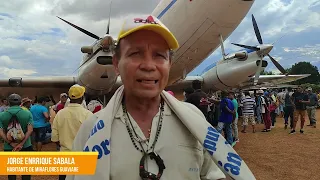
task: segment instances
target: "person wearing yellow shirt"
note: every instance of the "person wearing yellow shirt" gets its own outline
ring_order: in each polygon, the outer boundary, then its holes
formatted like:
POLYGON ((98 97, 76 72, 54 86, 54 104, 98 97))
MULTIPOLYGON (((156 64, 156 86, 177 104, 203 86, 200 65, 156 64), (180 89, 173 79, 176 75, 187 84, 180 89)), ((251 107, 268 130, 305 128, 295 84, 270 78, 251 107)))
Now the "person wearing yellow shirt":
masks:
POLYGON ((23 98, 21 101, 21 105, 20 105, 23 110, 28 110, 29 111, 31 107, 32 100, 28 98, 23 98))
MULTIPOLYGON (((51 141, 56 143, 60 147, 60 151, 72 151, 73 142, 83 122, 90 117, 93 113, 85 108, 81 105, 83 101, 85 91, 85 87, 76 84, 72 86, 69 90, 70 104, 66 107, 60 110, 56 115, 53 121, 52 126, 52 130, 51 141)), ((59 175, 59 179, 65 179, 67 175, 59 175)))

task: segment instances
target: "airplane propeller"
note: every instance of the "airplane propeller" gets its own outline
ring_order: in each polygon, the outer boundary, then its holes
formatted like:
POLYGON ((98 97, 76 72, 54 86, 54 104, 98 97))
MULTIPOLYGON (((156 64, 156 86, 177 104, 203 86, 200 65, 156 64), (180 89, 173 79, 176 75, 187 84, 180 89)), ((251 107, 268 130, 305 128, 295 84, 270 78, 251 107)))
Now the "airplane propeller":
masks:
POLYGON ((252 15, 252 22, 255 34, 258 41, 260 45, 256 46, 242 45, 244 44, 230 43, 237 46, 255 51, 258 51, 263 50, 260 52, 261 54, 260 56, 261 58, 259 62, 259 67, 255 75, 255 81, 254 79, 255 85, 259 77, 261 70, 263 57, 266 55, 269 57, 272 62, 282 74, 287 74, 286 70, 272 57, 269 53, 273 46, 274 45, 264 45, 263 42, 259 28, 255 19, 254 15, 252 15), (267 53, 262 51, 264 50, 264 48, 267 52, 267 53))
MULTIPOLYGON (((78 26, 74 24, 72 24, 72 23, 57 16, 60 19, 73 27, 87 35, 97 40, 103 39, 98 36, 78 26)), ((111 0, 110 5, 109 15, 107 28, 106 35, 109 35, 110 31, 110 27, 111 9, 112 2, 111 0)), ((87 62, 88 62, 89 59, 88 59, 82 63, 74 72, 78 70, 87 62)))
MULTIPOLYGON (((100 37, 80 27, 68 21, 61 18, 62 17, 56 16, 60 19, 73 27, 87 35, 93 38, 98 40, 101 39, 100 37)), ((112 2, 111 0, 110 6, 109 17, 108 21, 107 30, 106 34, 109 35, 110 29, 110 24, 111 10, 111 6, 112 2)))
POLYGON ((99 40, 100 38, 100 37, 82 28, 68 21, 61 18, 62 17, 57 16, 57 17, 68 24, 82 32, 87 35, 95 39, 99 40))
POLYGON ((110 3, 109 16, 107 28, 107 30, 106 34, 109 35, 110 29, 110 23, 111 19, 110 21, 111 14, 112 0, 110 3))

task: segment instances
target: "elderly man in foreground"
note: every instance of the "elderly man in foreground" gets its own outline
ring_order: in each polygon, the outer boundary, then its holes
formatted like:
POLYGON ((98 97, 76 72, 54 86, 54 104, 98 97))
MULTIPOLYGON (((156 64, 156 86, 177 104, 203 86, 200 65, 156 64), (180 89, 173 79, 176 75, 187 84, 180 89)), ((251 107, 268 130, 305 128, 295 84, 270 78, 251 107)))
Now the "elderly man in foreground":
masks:
POLYGON ((96 170, 94 176, 67 176, 67 179, 128 180, 150 179, 155 180, 167 180, 172 179, 176 180, 197 179, 206 180, 221 179, 225 178, 224 171, 236 179, 255 179, 253 175, 244 162, 226 141, 206 120, 201 111, 191 104, 179 101, 163 89, 167 86, 172 59, 172 50, 176 50, 179 46, 177 41, 171 32, 156 18, 152 16, 132 19, 127 19, 122 26, 113 58, 113 63, 115 70, 121 77, 123 84, 115 93, 105 108, 94 115, 82 125, 74 141, 73 151, 95 151, 99 152, 96 170))

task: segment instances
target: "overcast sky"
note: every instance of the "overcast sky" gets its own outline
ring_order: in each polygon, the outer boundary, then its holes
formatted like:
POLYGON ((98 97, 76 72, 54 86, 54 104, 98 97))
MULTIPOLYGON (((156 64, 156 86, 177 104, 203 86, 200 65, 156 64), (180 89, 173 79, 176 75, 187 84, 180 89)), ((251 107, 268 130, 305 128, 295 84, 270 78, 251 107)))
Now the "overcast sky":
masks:
MULTIPOLYGON (((55 17, 59 16, 84 28, 99 36, 103 36, 106 32, 106 28, 108 19, 110 0, 30 0, 25 1, 17 0, 11 0, 1 4, 0 9, 0 78, 19 76, 48 76, 75 75, 75 71, 79 65, 82 58, 80 50, 81 46, 92 44, 93 39, 85 35, 55 17)), ((257 41, 255 37, 251 22, 251 14, 254 13, 265 43, 272 43, 284 35, 286 35, 277 42, 271 54, 286 68, 299 61, 309 61, 320 68, 320 0, 256 0, 256 1, 246 17, 239 26, 225 42, 226 52, 229 53, 240 49, 230 44, 231 42, 252 45, 256 45, 257 41)), ((120 28, 121 20, 126 16, 133 16, 136 14, 147 14, 151 12, 161 0, 117 0, 112 2, 111 35, 116 36, 120 28)), ((207 59, 202 62, 190 75, 201 74, 204 68, 221 58, 220 48, 207 59)), ((270 62, 267 70, 271 70, 275 71, 275 68, 270 62)))

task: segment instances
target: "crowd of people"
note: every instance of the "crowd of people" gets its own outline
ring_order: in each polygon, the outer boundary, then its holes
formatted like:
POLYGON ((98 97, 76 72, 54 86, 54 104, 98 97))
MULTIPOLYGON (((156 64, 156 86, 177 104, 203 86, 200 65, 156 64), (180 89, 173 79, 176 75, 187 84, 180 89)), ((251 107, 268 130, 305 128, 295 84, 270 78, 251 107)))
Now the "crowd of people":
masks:
POLYGON ((248 125, 252 125, 252 133, 256 132, 255 124, 264 124, 265 127, 262 132, 270 132, 275 127, 276 117, 280 117, 284 119, 284 129, 290 128, 290 134, 295 134, 297 122, 300 120, 300 133, 304 133, 305 120, 307 116, 309 120, 308 126, 316 128, 316 110, 318 106, 320 93, 314 93, 310 87, 306 89, 300 86, 294 91, 291 87, 279 89, 274 89, 266 90, 260 89, 256 91, 234 92, 221 91, 220 95, 214 94, 207 94, 201 90, 201 81, 195 80, 192 85, 184 90, 185 101, 195 105, 205 116, 208 122, 220 132, 224 131, 225 137, 230 144, 234 145, 239 142, 238 133, 238 124, 239 116, 242 120, 242 133, 247 133, 248 125))
MULTIPOLYGON (((87 104, 84 97, 85 93, 85 88, 78 85, 74 85, 69 90, 69 94, 65 93, 60 94, 60 101, 56 103, 52 96, 46 96, 36 97, 34 100, 27 98, 22 99, 20 95, 16 94, 12 94, 7 98, 2 99, 2 104, 0 107, 0 128, 3 131, 0 131, 1 139, 5 140, 4 151, 42 151, 43 144, 50 142, 56 142, 57 151, 71 151, 73 141, 81 124, 85 120, 91 115, 101 110, 104 106, 95 98, 91 99, 89 103, 87 104), (14 139, 20 139, 19 143, 14 142, 14 139), (25 137, 26 141, 23 140, 25 137)), ((15 176, 9 176, 9 179, 15 179, 15 176)), ((23 176, 23 179, 27 179, 31 176, 23 176)), ((65 178, 62 174, 62 179, 65 178)))

